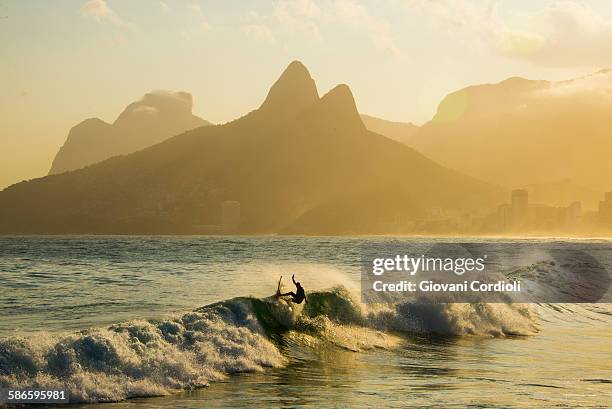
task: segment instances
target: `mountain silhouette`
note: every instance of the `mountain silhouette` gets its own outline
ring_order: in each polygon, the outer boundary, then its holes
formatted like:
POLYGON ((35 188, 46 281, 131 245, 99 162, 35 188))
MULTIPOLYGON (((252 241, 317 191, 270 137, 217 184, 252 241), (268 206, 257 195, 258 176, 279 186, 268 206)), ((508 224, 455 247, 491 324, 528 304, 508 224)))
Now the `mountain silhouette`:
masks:
MULTIPOLYGON (((413 136, 409 145, 439 163, 477 178, 511 188, 571 179, 576 185, 599 191, 609 190, 612 185, 612 162, 609 158, 612 142, 609 131, 612 125, 612 71, 602 71, 592 75, 568 81, 554 82, 529 80, 515 77, 496 84, 471 86, 450 94, 441 102, 433 119, 421 127, 413 136)), ((587 196, 581 199, 592 201, 587 196)))
POLYGON ((144 234, 225 232, 217 227, 231 223, 233 233, 253 234, 259 233, 325 234, 378 233, 407 230, 432 207, 467 211, 499 202, 500 192, 492 186, 438 165, 409 147, 366 129, 358 113, 353 96, 348 86, 338 85, 320 98, 308 70, 299 62, 292 62, 273 86, 260 108, 224 125, 202 127, 177 135, 158 144, 128 155, 115 157, 85 168, 16 184, 0 192, 0 233, 135 233, 144 234))
POLYGON ((158 143, 169 137, 173 136, 184 131, 209 124, 208 122, 192 114, 192 96, 185 92, 156 91, 146 94, 142 99, 127 106, 112 125, 97 118, 86 119, 72 128, 65 143, 60 149, 53 161, 49 174, 54 174, 77 169, 102 161, 113 156, 131 153, 141 149, 158 143))
POLYGON ((289 118, 293 117, 317 101, 319 97, 315 82, 311 77, 306 67, 301 63, 297 61, 293 61, 285 70, 280 77, 271 88, 265 100, 258 111, 258 115, 267 119, 272 120, 280 118, 289 118))
POLYGON ((363 114, 362 113, 361 118, 365 126, 369 130, 410 146, 412 143, 412 138, 419 128, 415 125, 411 123, 397 122, 390 121, 363 114))

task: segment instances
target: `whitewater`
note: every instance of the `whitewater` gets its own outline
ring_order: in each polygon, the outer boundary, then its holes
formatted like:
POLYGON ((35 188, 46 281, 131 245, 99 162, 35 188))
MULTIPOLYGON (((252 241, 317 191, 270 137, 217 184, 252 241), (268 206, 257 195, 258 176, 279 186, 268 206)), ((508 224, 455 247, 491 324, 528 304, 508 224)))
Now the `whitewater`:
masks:
MULTIPOLYGON (((341 384, 339 394, 356 406, 464 405, 473 402, 474 390, 498 390, 497 397, 482 397, 485 406, 507 406, 512 396, 521 395, 512 406, 533 407, 560 405, 592 407, 610 397, 610 366, 604 358, 611 356, 612 310, 609 304, 432 303, 411 301, 369 305, 361 303, 359 292, 360 246, 366 241, 393 240, 382 238, 365 238, 55 237, 2 237, 0 251, 0 387, 36 387, 68 389, 71 403, 120 402, 128 399, 129 405, 148 407, 210 407, 215 402, 225 402, 224 406, 283 406, 279 388, 288 388, 299 406, 333 407, 326 385, 341 384), (307 290, 308 302, 299 306, 271 296, 279 275, 294 273, 307 290)), ((544 268, 536 262, 511 274, 542 274, 544 268)))

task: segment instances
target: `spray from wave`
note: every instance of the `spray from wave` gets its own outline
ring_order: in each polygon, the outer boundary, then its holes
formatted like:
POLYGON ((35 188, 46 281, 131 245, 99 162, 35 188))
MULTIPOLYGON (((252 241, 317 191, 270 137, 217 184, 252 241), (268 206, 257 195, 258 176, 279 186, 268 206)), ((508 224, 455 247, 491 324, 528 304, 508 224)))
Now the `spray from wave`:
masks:
POLYGON ((115 325, 105 329, 93 329, 61 337, 11 338, 0 340, 0 385, 7 387, 64 388, 70 390, 70 402, 93 402, 116 401, 132 397, 164 395, 180 390, 205 386, 232 373, 262 370, 267 367, 281 366, 285 360, 273 343, 264 336, 264 332, 254 316, 248 299, 234 301, 203 308, 186 314, 176 319, 159 322, 135 321, 115 325))
POLYGON ((134 397, 165 395, 186 389, 199 388, 237 372, 254 372, 284 365, 287 361, 277 343, 279 336, 312 346, 325 342, 354 351, 376 348, 392 348, 400 342, 399 332, 437 333, 454 335, 473 334, 501 336, 506 335, 528 335, 537 331, 534 316, 526 306, 501 304, 426 304, 410 303, 390 305, 363 306, 344 285, 332 289, 310 293, 306 305, 296 305, 272 298, 236 298, 205 306, 176 318, 158 322, 141 320, 117 324, 104 329, 92 329, 65 335, 38 335, 34 337, 13 337, 0 339, 0 387, 60 388, 70 390, 70 402, 95 402, 116 401, 134 397))

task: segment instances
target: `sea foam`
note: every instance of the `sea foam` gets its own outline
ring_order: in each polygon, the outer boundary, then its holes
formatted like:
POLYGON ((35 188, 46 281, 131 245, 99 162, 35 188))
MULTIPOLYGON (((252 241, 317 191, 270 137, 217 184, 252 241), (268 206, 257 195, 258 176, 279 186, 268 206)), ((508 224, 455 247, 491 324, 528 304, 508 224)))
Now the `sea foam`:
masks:
POLYGON ((287 361, 278 345, 279 336, 313 347, 324 342, 355 352, 376 348, 393 348, 402 342, 397 333, 435 333, 455 335, 473 334, 495 336, 528 335, 537 331, 534 315, 527 306, 515 304, 426 304, 412 303, 380 305, 362 305, 353 292, 341 285, 331 289, 311 292, 305 305, 297 305, 272 297, 265 298, 241 297, 208 305, 174 318, 161 321, 138 320, 115 324, 106 328, 95 328, 68 334, 39 334, 29 337, 12 337, 0 339, 0 387, 57 388, 70 390, 70 402, 105 402, 137 397, 165 395, 187 389, 200 388, 235 373, 263 371, 267 368, 283 366, 287 361))

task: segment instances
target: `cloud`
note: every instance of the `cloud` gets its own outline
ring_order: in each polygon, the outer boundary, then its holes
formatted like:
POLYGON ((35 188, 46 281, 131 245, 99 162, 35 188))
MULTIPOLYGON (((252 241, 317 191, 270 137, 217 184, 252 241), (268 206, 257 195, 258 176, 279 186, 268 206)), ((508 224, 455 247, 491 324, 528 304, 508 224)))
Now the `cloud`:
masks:
POLYGON ((165 90, 154 90, 147 93, 138 101, 130 105, 132 112, 137 112, 152 115, 156 114, 162 110, 170 108, 172 109, 191 110, 192 108, 192 95, 188 92, 165 90))
POLYGON ((294 30, 302 33, 312 40, 321 40, 321 36, 319 27, 319 23, 322 16, 322 9, 312 0, 281 0, 276 2, 275 1, 271 16, 266 19, 276 24, 288 29, 294 30))
POLYGON ((155 107, 143 105, 144 106, 137 106, 131 111, 134 112, 141 112, 150 115, 154 115, 158 113, 159 109, 155 107))
POLYGON ((568 81, 554 82, 544 89, 535 91, 535 96, 546 97, 595 96, 600 100, 603 98, 608 101, 612 98, 612 70, 602 70, 594 74, 568 81))
POLYGON ((272 32, 268 26, 264 24, 248 24, 240 27, 240 29, 243 33, 249 37, 254 39, 259 42, 266 43, 275 43, 275 38, 272 32))
POLYGON ((162 97, 166 99, 172 99, 184 102, 191 104, 193 97, 189 92, 158 89, 149 92, 140 100, 144 102, 149 95, 157 97, 162 97))
POLYGON ((357 27, 365 29, 368 33, 371 40, 378 49, 386 52, 392 55, 399 55, 400 51, 390 33, 389 26, 387 22, 381 19, 374 18, 369 12, 366 7, 351 0, 336 0, 334 4, 335 14, 339 20, 357 27))
POLYGON ((612 41, 612 21, 605 19, 597 14, 585 4, 572 1, 561 1, 552 3, 541 11, 527 18, 528 29, 519 31, 510 29, 506 29, 502 36, 500 43, 502 52, 512 57, 525 59, 542 66, 559 67, 573 67, 578 66, 603 67, 612 64, 612 56, 610 45, 612 41))
POLYGON ((295 19, 292 15, 289 9, 287 1, 276 2, 272 14, 277 21, 284 24, 289 24, 294 23, 295 19))
POLYGON ((160 0, 158 3, 159 7, 164 11, 169 11, 170 8, 166 2, 160 0))
POLYGON ((499 22, 497 21, 495 11, 498 1, 493 0, 483 1, 476 3, 470 0, 405 0, 404 4, 409 11, 415 13, 421 18, 426 19, 433 27, 439 31, 444 32, 458 41, 458 35, 466 35, 469 39, 484 43, 488 45, 494 43, 499 31, 499 22))
POLYGON ((187 5, 187 8, 192 11, 196 13, 201 15, 202 14, 202 10, 200 5, 198 4, 192 3, 187 5))
POLYGON ((397 56, 400 52, 390 32, 389 24, 384 20, 372 16, 364 5, 354 0, 331 0, 318 2, 314 0, 276 0, 273 5, 271 12, 262 14, 252 11, 249 16, 250 21, 248 25, 242 26, 241 30, 268 42, 272 42, 276 35, 281 37, 288 33, 298 33, 304 35, 311 40, 322 41, 321 27, 325 25, 349 25, 355 29, 364 31, 377 49, 397 56))
POLYGON ((111 9, 105 0, 89 0, 81 7, 80 12, 82 16, 92 18, 99 22, 106 21, 121 27, 132 29, 135 28, 134 24, 126 21, 120 18, 115 11, 111 9))
POLYGON ((499 1, 477 2, 466 0, 405 0, 404 4, 411 10, 426 18, 439 30, 446 31, 451 35, 462 34, 500 54, 511 58, 526 60, 538 65, 550 67, 602 67, 612 64, 612 55, 609 44, 612 44, 612 22, 595 13, 587 4, 573 0, 550 1, 541 9, 532 13, 510 14, 504 21, 496 12, 499 1))
MULTIPOLYGON (((208 31, 212 30, 212 27, 205 18, 204 13, 200 5, 195 3, 187 4, 187 8, 191 11, 197 16, 199 21, 198 25, 200 29, 204 31, 208 31)), ((191 40, 193 36, 189 31, 183 30, 183 37, 186 39, 191 40)))
POLYGON ((312 0, 282 0, 275 3, 272 14, 280 23, 293 23, 301 19, 315 19, 321 16, 321 8, 312 0))

